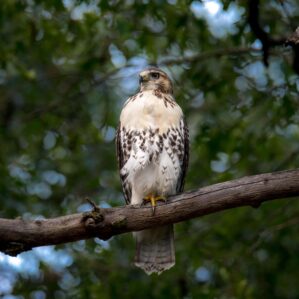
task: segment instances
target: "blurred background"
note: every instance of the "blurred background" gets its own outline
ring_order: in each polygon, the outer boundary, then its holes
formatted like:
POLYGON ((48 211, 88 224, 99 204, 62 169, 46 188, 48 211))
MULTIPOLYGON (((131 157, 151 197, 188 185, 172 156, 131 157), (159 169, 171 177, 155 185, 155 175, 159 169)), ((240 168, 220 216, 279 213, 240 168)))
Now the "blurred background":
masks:
MULTIPOLYGON (((191 150, 190 166, 186 181, 186 190, 250 175, 299 167, 299 122, 298 101, 299 79, 292 66, 293 54, 291 47, 281 46, 270 49, 269 65, 265 68, 261 41, 256 37, 248 23, 248 1, 190 1, 170 0, 166 1, 34 0, 1 0, 0 12, 0 217, 32 219, 57 216, 90 210, 84 199, 87 195, 102 207, 124 205, 116 164, 114 137, 122 104, 138 89, 138 72, 152 62, 158 64, 173 78, 175 97, 184 110, 190 128, 191 150)), ((0 297, 5 299, 126 298, 299 298, 299 200, 289 199, 266 203, 257 209, 247 207, 229 210, 175 225, 177 263, 175 267, 159 276, 147 276, 133 265, 134 241, 130 233, 106 241, 95 239, 56 246, 41 247, 12 258, 0 252, 0 297)), ((263 1, 259 8, 261 28, 273 37, 286 37, 299 25, 299 4, 296 0, 276 1, 263 1)))

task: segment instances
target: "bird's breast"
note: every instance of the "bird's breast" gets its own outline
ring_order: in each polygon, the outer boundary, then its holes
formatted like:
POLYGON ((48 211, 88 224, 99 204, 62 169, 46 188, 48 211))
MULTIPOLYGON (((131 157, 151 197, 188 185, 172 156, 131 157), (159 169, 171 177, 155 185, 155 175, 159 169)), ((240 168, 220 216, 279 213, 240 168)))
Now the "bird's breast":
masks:
POLYGON ((160 132, 162 133, 168 130, 169 127, 180 125, 179 124, 182 117, 182 110, 174 101, 172 105, 165 103, 164 98, 159 98, 150 92, 144 92, 136 95, 135 100, 130 100, 127 104, 123 109, 121 115, 120 120, 122 124, 131 129, 145 129, 151 127, 155 128, 159 128, 160 132))

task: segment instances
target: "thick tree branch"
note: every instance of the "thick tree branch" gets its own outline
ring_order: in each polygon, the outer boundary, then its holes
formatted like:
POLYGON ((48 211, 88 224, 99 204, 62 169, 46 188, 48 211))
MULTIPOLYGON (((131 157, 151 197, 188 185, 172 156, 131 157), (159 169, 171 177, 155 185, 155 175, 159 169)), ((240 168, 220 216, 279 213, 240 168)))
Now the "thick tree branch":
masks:
POLYGON ((152 215, 152 209, 148 206, 143 207, 129 206, 105 209, 95 208, 90 212, 42 220, 0 219, 0 251, 10 255, 15 255, 38 246, 59 244, 96 237, 106 240, 112 236, 132 231, 140 230, 171 223, 175 223, 224 210, 244 206, 258 207, 262 202, 275 199, 299 196, 299 169, 251 176, 213 185, 171 197, 167 204, 161 204, 156 210, 155 215, 152 215))

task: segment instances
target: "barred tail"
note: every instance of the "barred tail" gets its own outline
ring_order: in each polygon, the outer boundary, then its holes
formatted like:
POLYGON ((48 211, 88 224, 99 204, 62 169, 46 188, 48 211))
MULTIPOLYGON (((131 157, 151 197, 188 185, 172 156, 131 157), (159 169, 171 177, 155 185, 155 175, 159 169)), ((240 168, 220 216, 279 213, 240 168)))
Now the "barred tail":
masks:
POLYGON ((162 272, 171 268, 175 263, 174 236, 173 229, 173 225, 168 225, 160 227, 146 230, 134 233, 136 240, 136 246, 135 265, 141 268, 149 275, 153 273, 161 274, 162 272))

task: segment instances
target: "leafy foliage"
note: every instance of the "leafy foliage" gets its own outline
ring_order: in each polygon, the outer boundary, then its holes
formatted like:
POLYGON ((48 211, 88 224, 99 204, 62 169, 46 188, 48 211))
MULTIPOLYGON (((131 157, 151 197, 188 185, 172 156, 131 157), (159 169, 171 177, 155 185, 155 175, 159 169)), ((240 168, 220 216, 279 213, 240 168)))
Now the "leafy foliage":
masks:
MULTIPOLYGON (((248 175, 298 167, 299 163, 298 89, 299 81, 291 67, 291 50, 287 48, 272 49, 268 69, 263 66, 260 44, 251 33, 247 23, 247 1, 232 2, 228 1, 74 1, 3 0, 0 9, 0 136, 1 140, 0 155, 0 217, 52 217, 89 209, 83 198, 89 196, 103 206, 115 206, 124 204, 117 172, 114 145, 114 135, 121 107, 127 97, 137 90, 137 72, 150 63, 160 63, 172 77, 175 84, 175 97, 185 112, 191 135, 191 161, 186 183, 186 190, 248 175)), ((116 237, 107 242, 91 240, 24 253, 14 259, 0 255, 0 294, 14 294, 18 298, 204 298, 299 298, 299 287, 297 281, 299 274, 298 247, 299 202, 293 199, 266 204, 258 209, 245 208, 231 210, 176 225, 176 241, 177 265, 160 276, 149 277, 133 266, 134 243, 130 234, 116 237)), ((299 5, 295 0, 269 2, 262 6, 260 12, 265 26, 272 36, 290 33, 299 20, 299 5)))

